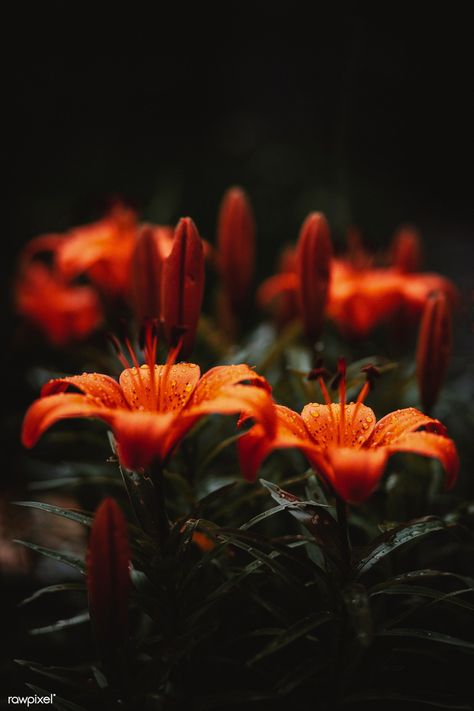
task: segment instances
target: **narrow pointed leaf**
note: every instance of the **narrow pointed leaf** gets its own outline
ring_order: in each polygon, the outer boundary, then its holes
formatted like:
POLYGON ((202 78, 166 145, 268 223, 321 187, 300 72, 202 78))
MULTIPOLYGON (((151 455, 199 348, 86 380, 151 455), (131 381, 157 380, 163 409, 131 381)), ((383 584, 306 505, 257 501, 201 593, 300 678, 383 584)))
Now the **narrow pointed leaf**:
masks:
POLYGON ((85 623, 89 620, 89 611, 85 611, 70 618, 59 620, 52 624, 46 626, 30 629, 30 635, 36 636, 38 635, 59 632, 74 626, 85 623))
POLYGON ((441 519, 424 519, 410 524, 383 534, 371 548, 370 552, 358 561, 356 568, 357 575, 360 576, 366 573, 384 558, 398 548, 410 542, 433 532, 446 529, 446 525, 441 519))
POLYGON ((322 611, 304 618, 293 625, 289 629, 285 630, 274 639, 259 653, 248 662, 249 666, 268 656, 277 652, 294 641, 302 637, 333 618, 333 614, 329 611, 322 611))
POLYGON ((82 574, 85 574, 86 570, 84 560, 76 555, 62 551, 59 551, 45 547, 15 538, 13 542, 24 546, 36 552, 59 562, 63 563, 76 569, 82 574))

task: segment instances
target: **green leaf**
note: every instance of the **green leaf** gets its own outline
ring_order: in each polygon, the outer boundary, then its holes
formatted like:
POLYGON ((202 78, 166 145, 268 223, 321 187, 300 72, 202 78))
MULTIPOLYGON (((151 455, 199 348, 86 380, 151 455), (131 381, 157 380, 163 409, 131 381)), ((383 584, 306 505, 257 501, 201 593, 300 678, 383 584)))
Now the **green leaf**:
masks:
POLYGON ((216 533, 217 538, 230 542, 234 546, 246 552, 251 556, 265 565, 276 575, 289 584, 299 589, 299 583, 292 573, 282 565, 275 560, 277 550, 273 550, 268 555, 257 547, 259 542, 257 538, 252 538, 245 534, 239 534, 239 531, 231 531, 222 529, 216 533))
POLYGON ((77 688, 83 687, 85 679, 84 674, 79 671, 68 667, 54 666, 45 666, 39 663, 32 661, 20 659, 15 659, 14 662, 20 666, 28 669, 33 672, 45 677, 59 682, 63 684, 77 688))
POLYGON ((64 583, 63 584, 49 585, 51 586, 44 587, 38 590, 28 597, 22 600, 18 605, 19 607, 27 604, 47 594, 58 592, 67 591, 78 591, 85 592, 87 589, 84 583, 64 583))
POLYGON ((468 588, 453 591, 449 593, 445 593, 435 589, 429 588, 419 585, 394 585, 390 587, 371 593, 371 598, 381 594, 392 595, 409 595, 421 597, 426 597, 432 599, 432 604, 438 602, 446 602, 469 610, 474 611, 474 605, 462 600, 452 599, 458 595, 474 592, 474 589, 468 588))
POLYGON ((256 662, 268 656, 277 652, 298 639, 305 636, 316 628, 334 618, 334 615, 329 611, 323 611, 306 617, 300 620, 289 628, 278 635, 260 652, 249 661, 247 665, 252 665, 256 662))
POLYGON ((358 578, 371 569, 385 557, 401 546, 405 545, 416 539, 436 531, 443 530, 447 528, 446 524, 440 519, 421 519, 399 528, 386 532, 373 543, 369 553, 359 560, 356 566, 356 573, 358 578))
POLYGON ((258 523, 286 509, 288 507, 285 505, 279 505, 261 513, 254 517, 246 523, 240 526, 240 530, 247 530, 258 523))
POLYGON ((340 566, 343 560, 343 544, 339 526, 331 512, 335 510, 326 504, 303 501, 296 496, 265 480, 261 479, 261 483, 270 493, 273 499, 280 505, 287 509, 290 514, 311 534, 327 555, 340 566))
POLYGON ((93 516, 82 512, 63 508, 53 505, 41 502, 31 501, 14 501, 13 504, 24 507, 43 511, 54 514, 90 527, 93 521, 93 516))
POLYGON ((65 564, 74 568, 84 575, 86 574, 86 567, 83 559, 71 553, 59 551, 45 547, 18 539, 14 539, 13 542, 24 546, 38 553, 57 561, 65 564))
POLYGON ((474 643, 469 641, 453 637, 449 635, 428 630, 412 628, 396 628, 375 633, 378 637, 405 637, 412 638, 424 641, 439 643, 455 647, 463 651, 474 652, 474 643))
POLYGON ((357 703, 368 701, 398 701, 403 703, 405 708, 409 708, 409 704, 415 703, 440 708, 450 709, 454 711, 472 711, 472 705, 468 704, 459 704, 454 701, 452 702, 447 699, 443 700, 436 699, 431 700, 427 698, 408 696, 394 692, 379 692, 375 691, 366 693, 354 694, 347 697, 340 703, 343 705, 350 705, 357 703))
POLYGON ((372 587, 369 591, 371 595, 393 585, 408 583, 419 580, 422 581, 428 579, 445 577, 458 580, 471 587, 474 588, 474 579, 460 574, 446 571, 441 571, 430 569, 422 569, 418 570, 412 571, 395 576, 372 587))
POLYGON ((63 630, 83 623, 89 621, 89 613, 87 610, 72 617, 65 619, 56 621, 56 622, 46 626, 31 629, 30 634, 34 636, 44 634, 46 634, 63 631, 63 630))

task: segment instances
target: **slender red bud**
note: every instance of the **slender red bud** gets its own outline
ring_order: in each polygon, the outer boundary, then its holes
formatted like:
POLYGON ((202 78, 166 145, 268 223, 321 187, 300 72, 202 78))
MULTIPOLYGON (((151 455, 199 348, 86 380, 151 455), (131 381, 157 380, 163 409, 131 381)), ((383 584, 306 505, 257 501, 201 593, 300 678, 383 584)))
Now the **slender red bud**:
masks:
POLYGON ((124 515, 115 500, 107 497, 97 509, 92 526, 87 557, 87 579, 90 614, 99 644, 110 647, 124 642, 128 635, 128 604, 130 584, 130 555, 126 523, 124 515))
POLYGON ((300 285, 300 302, 306 336, 313 344, 320 336, 322 331, 325 307, 328 295, 332 250, 332 246, 328 224, 323 214, 314 212, 310 214, 302 225, 297 246, 297 269, 300 285))
POLYGON ((227 293, 231 308, 238 314, 244 310, 247 304, 254 272, 255 256, 255 224, 252 209, 246 193, 240 187, 233 187, 226 192, 222 201, 219 214, 217 238, 218 244, 218 261, 223 287, 227 293))
POLYGON ((177 225, 172 249, 163 266, 162 279, 162 318, 168 345, 173 348, 182 340, 179 356, 186 357, 192 350, 203 298, 205 273, 204 268, 204 253, 202 241, 192 218, 182 218, 177 225))
POLYGON ((391 249, 391 259, 393 267, 402 273, 410 273, 419 271, 421 266, 422 256, 421 238, 418 232, 414 227, 407 225, 399 228, 393 237, 391 249))
POLYGON ((421 402, 425 411, 430 412, 435 403, 446 372, 451 349, 452 333, 452 320, 450 308, 445 295, 441 292, 436 292, 430 295, 425 305, 419 331, 416 359, 417 367, 417 375, 421 402))
POLYGON ((163 262, 171 250, 173 238, 173 232, 169 227, 144 225, 140 229, 132 259, 132 294, 135 311, 139 325, 142 326, 146 321, 159 320, 161 312, 161 283, 163 262))

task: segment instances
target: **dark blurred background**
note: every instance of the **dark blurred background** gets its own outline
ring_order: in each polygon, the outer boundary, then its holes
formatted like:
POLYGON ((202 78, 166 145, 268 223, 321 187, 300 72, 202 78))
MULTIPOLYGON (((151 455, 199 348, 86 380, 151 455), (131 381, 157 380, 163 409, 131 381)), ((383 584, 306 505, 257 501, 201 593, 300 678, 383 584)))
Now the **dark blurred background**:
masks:
POLYGON ((290 12, 269 6, 263 16, 247 3, 230 3, 207 15, 201 8, 165 8, 151 3, 135 3, 126 13, 101 11, 80 14, 55 2, 32 18, 7 66, 12 86, 7 113, 13 118, 13 227, 6 244, 12 256, 25 241, 38 233, 63 229, 98 216, 111 198, 119 197, 134 204, 147 219, 173 222, 182 214, 192 214, 205 237, 213 238, 218 203, 225 188, 234 182, 244 185, 254 202, 259 231, 259 266, 262 274, 271 272, 278 244, 295 239, 301 221, 311 208, 326 211, 338 239, 349 222, 359 225, 371 245, 385 244, 398 223, 409 220, 419 225, 427 242, 427 266, 454 271, 466 263, 465 249, 472 255, 472 167, 473 163, 472 42, 468 18, 444 12, 421 17, 402 13, 373 14, 334 6, 333 12, 317 8, 314 17, 302 13, 303 4, 290 12))

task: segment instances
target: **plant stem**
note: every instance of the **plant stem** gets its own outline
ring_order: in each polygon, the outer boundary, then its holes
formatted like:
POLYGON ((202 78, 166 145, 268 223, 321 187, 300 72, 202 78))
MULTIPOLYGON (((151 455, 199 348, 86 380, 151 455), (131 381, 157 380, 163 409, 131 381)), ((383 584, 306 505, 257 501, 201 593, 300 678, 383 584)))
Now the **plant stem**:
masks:
POLYGON ((344 500, 337 495, 336 496, 336 504, 337 518, 341 534, 344 555, 346 563, 350 566, 350 560, 351 556, 349 535, 348 530, 347 506, 344 500))
POLYGON ((161 464, 158 460, 154 460, 148 468, 150 476, 153 482, 157 517, 157 524, 158 542, 161 549, 169 537, 170 529, 170 522, 167 513, 165 495, 165 485, 163 473, 163 468, 161 464))

